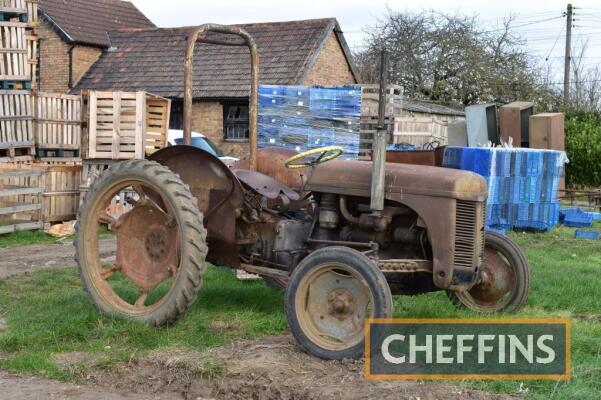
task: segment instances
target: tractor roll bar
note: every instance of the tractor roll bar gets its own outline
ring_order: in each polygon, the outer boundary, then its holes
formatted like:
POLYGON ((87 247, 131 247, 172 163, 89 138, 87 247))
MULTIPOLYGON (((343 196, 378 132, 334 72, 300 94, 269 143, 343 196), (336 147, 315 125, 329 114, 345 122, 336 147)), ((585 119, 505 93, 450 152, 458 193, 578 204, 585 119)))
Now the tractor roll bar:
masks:
POLYGON ((258 51, 255 41, 247 31, 241 28, 230 26, 211 24, 206 24, 193 28, 190 32, 187 39, 187 49, 184 66, 184 111, 183 116, 184 132, 183 137, 185 145, 190 145, 192 128, 191 123, 192 117, 193 95, 193 61, 195 45, 198 42, 210 44, 230 46, 246 46, 249 48, 251 57, 251 81, 249 107, 249 142, 250 149, 249 160, 250 170, 256 170, 257 158, 257 129, 258 107, 259 64, 258 51), (240 36, 244 41, 233 42, 218 40, 208 39, 203 35, 208 32, 212 32, 240 36))

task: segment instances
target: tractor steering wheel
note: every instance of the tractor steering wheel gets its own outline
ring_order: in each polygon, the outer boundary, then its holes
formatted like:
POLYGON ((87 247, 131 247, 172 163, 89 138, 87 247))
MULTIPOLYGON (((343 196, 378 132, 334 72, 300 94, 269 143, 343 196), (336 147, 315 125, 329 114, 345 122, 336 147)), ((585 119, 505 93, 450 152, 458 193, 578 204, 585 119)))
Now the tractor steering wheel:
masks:
POLYGON ((339 146, 329 146, 310 150, 300 153, 286 160, 284 164, 287 169, 297 169, 311 167, 337 158, 344 153, 344 149, 339 146), (303 162, 295 163, 295 162, 314 155, 318 156, 303 162))

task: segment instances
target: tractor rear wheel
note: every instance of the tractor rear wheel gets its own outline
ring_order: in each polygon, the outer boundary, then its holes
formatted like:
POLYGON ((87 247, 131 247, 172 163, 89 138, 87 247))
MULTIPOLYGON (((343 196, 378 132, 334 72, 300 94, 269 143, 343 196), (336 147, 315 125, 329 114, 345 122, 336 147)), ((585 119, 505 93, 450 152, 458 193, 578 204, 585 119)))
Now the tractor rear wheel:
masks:
POLYGON ((113 165, 94 182, 79 212, 75 239, 76 259, 83 284, 95 306, 104 313, 157 325, 169 324, 186 311, 194 301, 203 281, 207 248, 203 217, 197 207, 197 202, 181 179, 167 168, 155 162, 139 160, 121 162, 113 165), (116 244, 116 257, 101 258, 99 240, 107 240, 104 226, 108 226, 109 233, 116 244))
POLYGON ((486 232, 484 255, 480 274, 481 274, 480 282, 465 292, 447 292, 449 298, 456 306, 469 308, 474 311, 491 313, 504 311, 511 312, 520 310, 526 303, 530 287, 530 273, 527 260, 521 249, 509 238, 498 233, 486 232))
POLYGON ((362 253, 350 248, 337 246, 319 249, 310 254, 296 267, 289 280, 285 296, 285 310, 292 333, 299 344, 312 355, 325 359, 358 358, 364 353, 364 330, 365 318, 391 318, 393 309, 392 296, 384 275, 370 259, 362 253))

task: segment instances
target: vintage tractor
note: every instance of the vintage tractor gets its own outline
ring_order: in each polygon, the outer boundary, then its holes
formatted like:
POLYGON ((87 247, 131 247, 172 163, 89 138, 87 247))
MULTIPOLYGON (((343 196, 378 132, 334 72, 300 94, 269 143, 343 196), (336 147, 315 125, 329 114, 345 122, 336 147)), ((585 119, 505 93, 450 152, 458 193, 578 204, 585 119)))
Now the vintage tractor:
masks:
POLYGON ((190 307, 202 285, 206 262, 258 274, 271 286, 285 288, 285 310, 291 331, 301 346, 315 356, 330 359, 360 356, 363 351, 365 318, 391 318, 393 311, 393 294, 413 295, 444 289, 453 303, 481 312, 515 311, 525 304, 529 289, 529 268, 523 253, 508 237, 484 231, 487 192, 485 180, 477 174, 452 169, 384 163, 383 131, 378 135, 374 148, 374 161, 332 160, 343 154, 339 147, 323 148, 300 154, 280 148, 257 149, 258 54, 253 38, 243 29, 206 24, 189 32, 185 71, 184 138, 190 144, 192 105, 192 58, 196 42, 249 47, 251 55, 250 136, 250 157, 231 170, 213 155, 188 145, 165 148, 148 159, 118 162, 94 182, 80 211, 75 243, 81 279, 99 311, 160 326, 174 321, 190 307), (99 244, 105 224, 117 242, 115 262, 102 258, 99 244), (129 204, 128 211, 117 217, 109 205, 117 197, 129 204))

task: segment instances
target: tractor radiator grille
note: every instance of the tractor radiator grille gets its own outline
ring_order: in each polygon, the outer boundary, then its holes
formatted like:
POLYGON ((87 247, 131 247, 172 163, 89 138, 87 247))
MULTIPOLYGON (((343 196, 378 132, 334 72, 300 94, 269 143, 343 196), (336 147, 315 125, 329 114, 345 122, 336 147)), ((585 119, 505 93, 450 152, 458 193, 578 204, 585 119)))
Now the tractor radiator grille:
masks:
POLYGON ((479 266, 483 252, 484 244, 485 203, 462 201, 457 201, 456 206, 455 250, 454 257, 454 265, 459 267, 472 268, 479 266))

